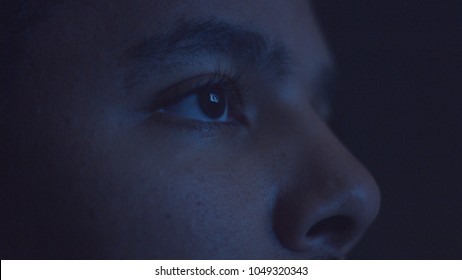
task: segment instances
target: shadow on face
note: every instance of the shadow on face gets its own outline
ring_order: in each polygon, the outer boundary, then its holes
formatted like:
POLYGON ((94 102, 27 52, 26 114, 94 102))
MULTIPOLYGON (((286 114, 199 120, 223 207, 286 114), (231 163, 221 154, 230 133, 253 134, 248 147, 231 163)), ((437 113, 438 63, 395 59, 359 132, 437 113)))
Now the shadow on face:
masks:
POLYGON ((324 89, 332 64, 307 1, 122 1, 62 2, 49 8, 44 19, 27 28, 27 37, 15 62, 11 107, 5 109, 5 174, 2 179, 4 230, 1 237, 3 257, 14 258, 259 259, 342 258, 356 242, 376 216, 379 202, 378 190, 372 177, 332 134, 325 123, 329 110, 327 94, 324 89))

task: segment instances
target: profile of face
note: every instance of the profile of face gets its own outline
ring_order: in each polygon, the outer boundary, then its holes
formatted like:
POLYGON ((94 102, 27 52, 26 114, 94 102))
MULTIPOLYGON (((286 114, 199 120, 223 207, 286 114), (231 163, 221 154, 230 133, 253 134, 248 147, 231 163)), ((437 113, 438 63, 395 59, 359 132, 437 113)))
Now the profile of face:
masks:
POLYGON ((98 1, 58 1, 41 12, 41 18, 28 27, 21 50, 15 54, 8 108, 3 108, 5 137, 2 182, 2 228, 0 240, 6 259, 10 256, 30 258, 241 259, 270 259, 343 258, 374 220, 378 210, 379 192, 371 175, 339 142, 326 125, 328 103, 323 84, 332 67, 332 62, 307 0, 221 0, 102 0, 98 1))

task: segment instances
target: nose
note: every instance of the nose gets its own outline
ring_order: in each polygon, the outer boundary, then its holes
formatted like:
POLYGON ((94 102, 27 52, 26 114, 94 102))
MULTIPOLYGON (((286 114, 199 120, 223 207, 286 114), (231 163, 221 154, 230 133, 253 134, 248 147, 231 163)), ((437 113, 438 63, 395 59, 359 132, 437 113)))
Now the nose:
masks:
POLYGON ((323 123, 317 118, 318 125, 293 126, 291 131, 285 131, 293 136, 290 145, 292 163, 286 163, 291 168, 286 169, 289 175, 279 190, 274 210, 274 230, 281 243, 290 250, 300 252, 308 252, 311 258, 342 258, 354 245, 374 220, 378 212, 380 201, 380 196, 378 188, 370 173, 352 156, 323 123))

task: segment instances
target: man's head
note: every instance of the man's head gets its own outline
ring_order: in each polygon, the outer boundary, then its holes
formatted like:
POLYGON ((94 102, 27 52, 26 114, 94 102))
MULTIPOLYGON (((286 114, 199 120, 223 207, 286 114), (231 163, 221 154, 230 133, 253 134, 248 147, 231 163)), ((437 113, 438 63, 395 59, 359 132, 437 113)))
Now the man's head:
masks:
POLYGON ((2 113, 2 154, 2 229, 0 240, 4 257, 49 258, 230 258, 262 259, 342 257, 355 243, 374 219, 378 209, 379 193, 372 177, 332 134, 323 120, 327 106, 322 84, 331 69, 331 61, 307 1, 246 1, 234 0, 216 1, 110 0, 104 1, 60 1, 41 10, 39 18, 22 35, 21 46, 5 66, 8 71, 8 104, 2 113))

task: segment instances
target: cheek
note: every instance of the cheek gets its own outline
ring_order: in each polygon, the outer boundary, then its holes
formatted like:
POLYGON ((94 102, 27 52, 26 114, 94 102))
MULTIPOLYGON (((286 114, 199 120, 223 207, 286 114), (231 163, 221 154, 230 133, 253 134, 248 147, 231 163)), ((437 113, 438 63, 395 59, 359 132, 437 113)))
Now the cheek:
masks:
POLYGON ((240 145, 218 145, 214 143, 183 141, 149 141, 139 140, 141 144, 123 145, 123 152, 111 154, 108 162, 100 165, 105 167, 104 177, 113 183, 110 194, 112 198, 106 203, 109 207, 109 211, 101 212, 99 232, 106 231, 108 236, 112 236, 136 257, 145 256, 149 258, 191 258, 195 259, 238 258, 258 258, 262 256, 271 256, 266 250, 278 248, 279 244, 273 232, 273 210, 279 187, 273 177, 280 175, 273 173, 280 162, 270 160, 262 154, 268 144, 258 143, 264 150, 253 149, 251 144, 247 143, 240 145), (116 225, 110 229, 105 224, 116 225))
POLYGON ((262 239, 271 240, 272 231, 271 224, 272 205, 276 194, 267 175, 257 168, 260 164, 254 161, 256 157, 211 143, 206 145, 189 141, 188 145, 182 141, 164 141, 156 137, 148 137, 157 140, 144 142, 145 136, 133 133, 131 140, 119 146, 120 150, 111 154, 99 167, 110 186, 103 186, 101 192, 107 194, 106 198, 98 198, 104 202, 96 204, 100 208, 107 208, 98 210, 97 224, 109 235, 137 255, 168 257, 190 257, 194 258, 228 256, 242 254, 248 249, 247 255, 257 254, 263 246, 262 239))

